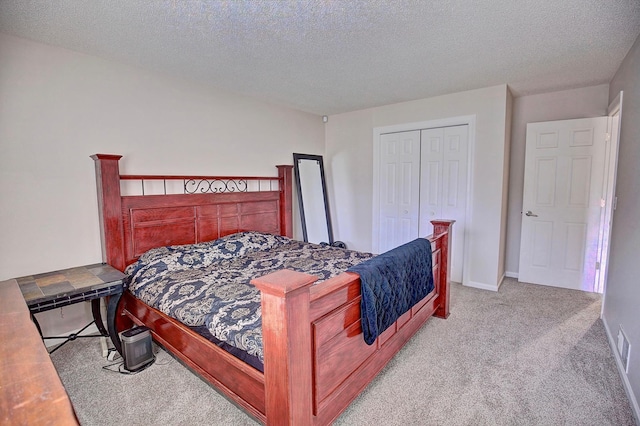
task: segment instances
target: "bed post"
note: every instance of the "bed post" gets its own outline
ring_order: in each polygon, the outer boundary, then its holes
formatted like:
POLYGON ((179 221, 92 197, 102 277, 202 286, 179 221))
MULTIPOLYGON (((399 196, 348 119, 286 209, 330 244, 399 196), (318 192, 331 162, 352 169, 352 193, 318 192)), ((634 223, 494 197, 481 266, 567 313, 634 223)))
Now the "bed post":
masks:
POLYGON ((312 358, 309 310, 310 306, 310 287, 319 277, 288 270, 280 270, 251 281, 261 292, 263 348, 264 352, 265 412, 267 425, 289 426, 308 425, 312 424, 312 358))
POLYGON ((438 299, 439 297, 438 307, 433 315, 446 319, 449 315, 450 293, 449 295, 450 277, 451 233, 452 226, 456 220, 431 220, 433 227, 433 236, 437 238, 440 234, 447 233, 442 239, 442 247, 441 245, 442 254, 440 260, 439 274, 438 281, 440 285, 438 299))
POLYGON ((290 238, 294 237, 293 236, 292 211, 292 173, 293 165, 278 165, 278 174, 282 186, 280 189, 280 204, 281 208, 280 213, 280 220, 281 234, 290 238))
POLYGON ((95 162, 96 181, 103 261, 121 271, 126 267, 124 257, 124 237, 122 221, 120 183, 120 178, 118 161, 122 156, 118 155, 96 154, 91 156, 95 162))

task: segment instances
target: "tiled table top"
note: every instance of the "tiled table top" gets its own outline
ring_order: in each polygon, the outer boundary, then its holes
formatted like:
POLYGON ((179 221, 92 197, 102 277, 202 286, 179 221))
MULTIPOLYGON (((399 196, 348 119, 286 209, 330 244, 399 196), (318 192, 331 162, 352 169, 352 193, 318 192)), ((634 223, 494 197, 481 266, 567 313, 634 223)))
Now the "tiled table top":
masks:
POLYGON ((107 264, 95 264, 17 278, 18 285, 29 307, 40 304, 63 299, 71 303, 78 302, 74 296, 83 295, 89 296, 82 300, 90 300, 93 293, 94 297, 101 297, 114 293, 121 292, 124 274, 107 264), (114 288, 110 292, 109 288, 114 288))

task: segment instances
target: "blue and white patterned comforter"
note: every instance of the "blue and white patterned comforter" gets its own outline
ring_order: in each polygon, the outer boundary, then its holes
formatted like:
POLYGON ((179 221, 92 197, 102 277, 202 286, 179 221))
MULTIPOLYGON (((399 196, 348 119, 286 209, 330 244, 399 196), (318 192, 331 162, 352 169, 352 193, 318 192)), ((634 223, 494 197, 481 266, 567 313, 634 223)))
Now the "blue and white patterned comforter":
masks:
POLYGON ((138 261, 127 268, 129 290, 142 301, 189 326, 206 326, 214 337, 263 360, 260 293, 250 282, 250 280, 284 268, 319 276, 318 282, 324 281, 373 256, 372 254, 301 242, 284 237, 254 232, 243 232, 205 243, 152 249, 140 257, 138 261))

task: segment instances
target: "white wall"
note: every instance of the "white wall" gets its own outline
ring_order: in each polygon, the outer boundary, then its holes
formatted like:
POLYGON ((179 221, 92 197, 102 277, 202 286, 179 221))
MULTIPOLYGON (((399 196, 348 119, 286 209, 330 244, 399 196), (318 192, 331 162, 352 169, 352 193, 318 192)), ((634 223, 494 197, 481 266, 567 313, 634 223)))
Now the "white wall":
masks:
MULTIPOLYGON (((640 236, 640 36, 619 68, 609 87, 609 100, 611 101, 622 91, 624 92, 621 119, 621 127, 616 188, 617 206, 613 216, 613 226, 611 239, 609 271, 604 296, 603 319, 610 336, 616 338, 620 325, 624 330, 631 344, 628 374, 622 373, 623 380, 631 397, 637 421, 640 425, 640 328, 640 264, 639 260, 640 236)), ((611 347, 616 354, 614 341, 611 347)))
POLYGON ((334 228, 335 238, 344 241, 351 249, 372 251, 373 158, 373 128, 470 115, 476 115, 475 149, 473 159, 473 183, 472 216, 469 222, 468 240, 470 257, 469 270, 465 272, 465 283, 484 288, 497 289, 504 272, 503 267, 505 231, 502 208, 506 203, 506 181, 508 173, 508 118, 509 93, 506 85, 492 87, 330 116, 326 132, 325 166, 330 177, 328 183, 334 228))
POLYGON ((588 118, 606 115, 609 90, 608 84, 589 87, 520 97, 514 99, 511 135, 510 169, 508 198, 507 237, 505 268, 508 276, 517 276, 519 265, 521 218, 523 195, 526 130, 526 124, 532 122, 550 121, 581 118, 588 118))
MULTIPOLYGON (((165 77, 79 53, 0 34, 0 188, 0 280, 101 261, 101 254, 93 161, 88 157, 95 153, 122 154, 121 169, 122 173, 161 174, 276 175, 275 164, 292 164, 292 152, 323 153, 325 133, 321 117, 165 77)), ((72 313, 51 311, 50 320, 85 314, 84 306, 64 309, 72 313)), ((42 324, 46 334, 48 325, 42 324)))

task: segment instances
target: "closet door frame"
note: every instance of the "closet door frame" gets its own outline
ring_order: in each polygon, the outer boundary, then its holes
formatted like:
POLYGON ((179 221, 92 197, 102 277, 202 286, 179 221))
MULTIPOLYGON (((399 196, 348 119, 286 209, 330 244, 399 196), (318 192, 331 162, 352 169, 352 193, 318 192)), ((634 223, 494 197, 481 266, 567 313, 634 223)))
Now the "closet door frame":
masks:
POLYGON ((373 185, 372 226, 372 251, 378 254, 380 245, 378 231, 380 224, 380 172, 379 168, 380 156, 380 135, 387 133, 401 132, 462 125, 468 125, 468 169, 467 180, 466 221, 467 225, 464 231, 463 268, 463 285, 467 285, 469 280, 469 249, 473 243, 472 238, 473 232, 469 232, 474 227, 472 203, 474 191, 473 178, 475 151, 476 115, 468 115, 440 119, 378 127, 373 128, 373 185))

